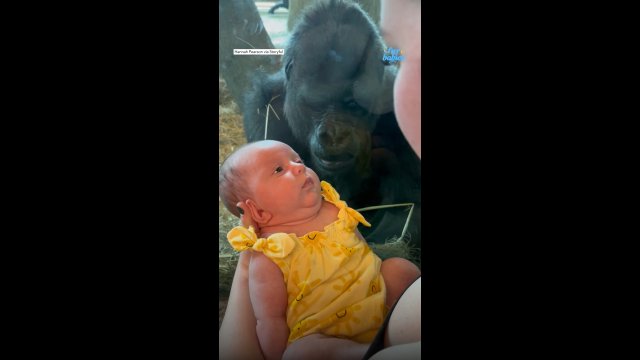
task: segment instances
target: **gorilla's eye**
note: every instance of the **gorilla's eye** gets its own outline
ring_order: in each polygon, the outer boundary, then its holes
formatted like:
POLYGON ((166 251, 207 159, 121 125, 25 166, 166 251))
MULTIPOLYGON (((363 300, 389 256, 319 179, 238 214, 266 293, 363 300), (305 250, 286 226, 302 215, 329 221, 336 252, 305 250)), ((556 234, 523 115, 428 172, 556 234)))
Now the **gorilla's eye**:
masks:
POLYGON ((359 105, 353 98, 349 98, 344 101, 344 105, 348 108, 352 109, 356 109, 360 106, 359 105))
POLYGON ((280 166, 278 166, 274 171, 274 173, 279 173, 283 171, 283 168, 280 166))

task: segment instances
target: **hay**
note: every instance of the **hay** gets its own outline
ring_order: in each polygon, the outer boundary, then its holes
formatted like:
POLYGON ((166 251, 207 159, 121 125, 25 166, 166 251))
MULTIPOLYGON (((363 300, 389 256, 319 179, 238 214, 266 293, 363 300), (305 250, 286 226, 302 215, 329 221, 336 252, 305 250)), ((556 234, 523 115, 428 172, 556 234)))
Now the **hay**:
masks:
POLYGON ((370 243, 368 244, 374 252, 383 260, 394 257, 399 257, 404 258, 412 262, 420 268, 421 266, 421 250, 411 246, 409 240, 405 238, 394 238, 382 244, 370 243))
MULTIPOLYGON (((240 146, 246 143, 240 111, 237 105, 233 100, 227 88, 224 80, 219 78, 219 167, 227 156, 240 146)), ((238 254, 233 251, 226 240, 226 234, 235 226, 239 224, 238 219, 227 210, 219 199, 219 295, 222 297, 227 297, 230 289, 231 283, 237 262, 238 254)))
POLYGON ((232 249, 228 242, 227 243, 226 235, 228 231, 239 223, 239 221, 225 209, 226 213, 233 218, 233 220, 225 219, 221 219, 219 234, 219 296, 224 298, 228 297, 235 270, 239 257, 239 253, 232 249))

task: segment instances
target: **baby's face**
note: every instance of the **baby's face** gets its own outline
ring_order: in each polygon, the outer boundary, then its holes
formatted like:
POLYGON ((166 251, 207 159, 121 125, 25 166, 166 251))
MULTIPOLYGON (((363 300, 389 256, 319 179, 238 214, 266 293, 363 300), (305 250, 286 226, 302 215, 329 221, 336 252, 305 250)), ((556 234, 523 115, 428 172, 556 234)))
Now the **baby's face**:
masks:
POLYGON ((318 177, 314 171, 304 165, 301 159, 293 149, 284 143, 270 141, 261 142, 247 148, 241 160, 240 168, 247 180, 246 184, 253 201, 262 209, 266 210, 272 214, 276 221, 294 221, 297 216, 307 214, 315 209, 319 210, 322 202, 320 182, 318 177))

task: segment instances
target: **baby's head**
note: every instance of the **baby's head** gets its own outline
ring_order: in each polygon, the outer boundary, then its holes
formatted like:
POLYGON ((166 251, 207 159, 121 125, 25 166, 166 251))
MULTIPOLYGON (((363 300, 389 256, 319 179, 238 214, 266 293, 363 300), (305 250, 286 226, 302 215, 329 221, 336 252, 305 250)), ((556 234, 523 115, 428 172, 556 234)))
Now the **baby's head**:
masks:
POLYGON ((223 163, 219 171, 219 194, 224 205, 235 216, 240 217, 236 204, 244 203, 251 213, 251 217, 258 223, 267 224, 278 224, 293 221, 313 211, 318 211, 322 203, 321 190, 318 177, 313 171, 305 166, 297 153, 288 145, 278 141, 265 140, 247 144, 241 147, 229 156, 223 163))
POLYGON ((219 195, 222 202, 227 209, 236 217, 240 217, 239 209, 236 204, 243 201, 249 197, 248 189, 245 183, 246 177, 248 175, 243 167, 237 163, 242 158, 243 150, 252 144, 245 144, 238 148, 226 158, 220 167, 219 172, 219 195))

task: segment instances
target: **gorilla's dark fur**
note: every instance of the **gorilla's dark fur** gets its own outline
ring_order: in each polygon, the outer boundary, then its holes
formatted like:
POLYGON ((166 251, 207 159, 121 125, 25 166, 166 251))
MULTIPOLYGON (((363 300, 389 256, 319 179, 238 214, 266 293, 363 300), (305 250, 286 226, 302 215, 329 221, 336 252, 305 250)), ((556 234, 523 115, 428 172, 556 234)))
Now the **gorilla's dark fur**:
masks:
MULTIPOLYGON (((375 205, 413 202, 417 205, 409 229, 412 238, 419 242, 420 228, 420 161, 410 148, 399 129, 393 113, 392 91, 395 68, 382 63, 384 47, 375 25, 359 6, 350 2, 334 0, 321 2, 308 9, 294 29, 284 54, 282 70, 272 75, 257 73, 253 91, 248 95, 244 108, 244 127, 248 142, 264 139, 267 108, 270 103, 267 138, 283 141, 293 147, 319 176, 333 185, 350 206, 356 209, 375 205)), ((400 234, 408 212, 404 209, 363 214, 373 225, 372 231, 360 228, 370 242, 380 242, 400 234)))

